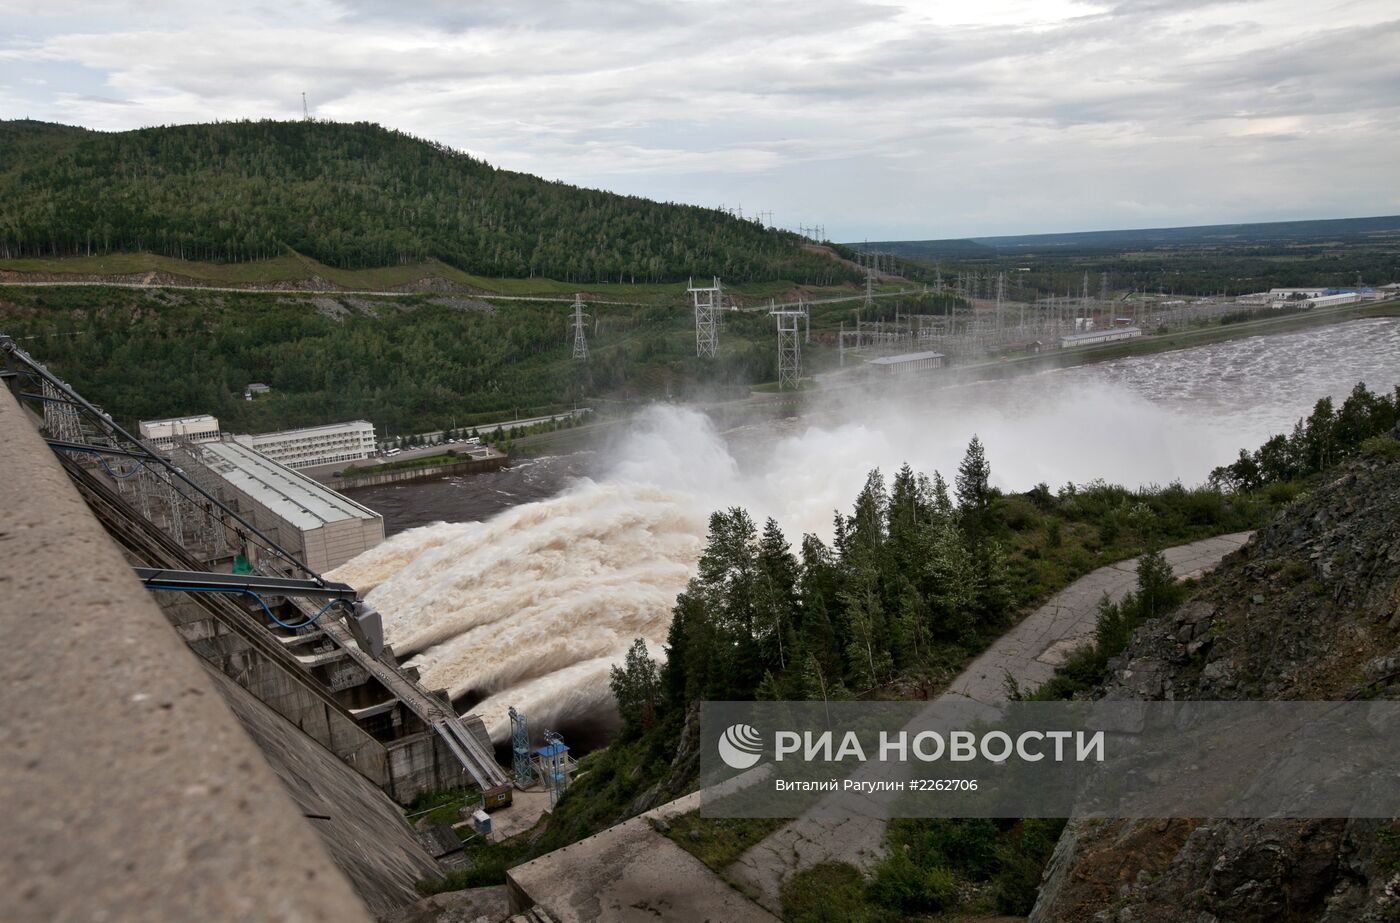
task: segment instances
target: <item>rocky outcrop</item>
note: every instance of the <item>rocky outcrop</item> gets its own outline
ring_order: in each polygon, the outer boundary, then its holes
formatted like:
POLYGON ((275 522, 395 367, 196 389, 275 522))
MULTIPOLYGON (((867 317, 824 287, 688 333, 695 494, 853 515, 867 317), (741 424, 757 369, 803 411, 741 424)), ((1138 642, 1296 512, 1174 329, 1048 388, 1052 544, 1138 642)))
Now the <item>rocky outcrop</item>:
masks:
MULTIPOLYGON (((1094 696, 1107 699, 1194 700, 1274 699, 1329 700, 1400 695, 1400 464, 1377 457, 1353 462, 1285 511, 1244 548, 1228 557, 1182 607, 1140 629, 1094 696)), ((1344 923, 1400 919, 1400 822, 1361 820, 1272 821, 1177 819, 1071 822, 1047 870, 1031 923, 1231 923, 1305 921, 1344 923)))

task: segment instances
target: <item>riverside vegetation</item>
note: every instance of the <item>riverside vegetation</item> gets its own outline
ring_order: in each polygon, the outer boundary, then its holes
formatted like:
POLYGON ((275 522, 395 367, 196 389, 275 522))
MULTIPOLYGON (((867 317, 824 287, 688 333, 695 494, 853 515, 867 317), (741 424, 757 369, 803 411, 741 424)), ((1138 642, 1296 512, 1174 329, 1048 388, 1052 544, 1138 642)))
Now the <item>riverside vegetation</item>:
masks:
MULTIPOLYGON (((1266 478, 1243 478, 1224 465, 1206 486, 1131 490, 1100 483, 1006 494, 990 487, 990 464, 974 439, 951 485, 903 467, 890 479, 872 471, 849 513, 836 514, 831 544, 805 535, 795 551, 772 520, 759 527, 742 508, 715 512, 694 580, 676 602, 664 665, 638 640, 611 681, 624 727, 614 744, 582 757, 578 779, 554 813, 529 834, 501 844, 471 847, 478 864, 432 887, 435 891, 498 882, 508 867, 692 790, 698 769, 696 704, 703 699, 834 699, 925 698, 934 694, 1021 615, 1082 574, 1105 563, 1142 553, 1138 590, 1116 604, 1104 601, 1096 643, 1074 657, 1044 689, 1016 692, 1047 699, 1082 695, 1102 681, 1137 629, 1171 611, 1191 588, 1174 580, 1158 549, 1211 535, 1260 527, 1318 488, 1341 463, 1400 459, 1400 443, 1391 436, 1400 418, 1400 393, 1376 395, 1359 385, 1339 408, 1326 399, 1283 440, 1289 462, 1266 478)), ((825 865, 803 871, 788 882, 782 894, 787 920, 886 920, 951 913, 1029 913, 1037 898, 1042 873, 1065 824, 1058 820, 906 819, 888 825, 888 853, 868 878, 850 865, 825 865)), ((779 820, 703 820, 691 814, 674 820, 668 835, 721 874, 742 852, 784 823, 779 820)))
MULTIPOLYGON (((940 475, 922 476, 905 465, 890 478, 872 470, 849 513, 836 513, 831 543, 807 534, 794 549, 775 522, 757 523, 741 508, 715 512, 694 579, 676 601, 664 666, 638 641, 612 678, 623 729, 615 742, 582 758, 576 784, 535 831, 502 844, 469 845, 477 864, 431 887, 441 891, 501 881, 506 868, 673 798, 693 788, 698 764, 696 703, 704 699, 831 699, 927 697, 933 694, 1021 615, 1073 580, 1100 565, 1164 545, 1252 527, 1266 519, 1273 505, 1266 494, 1225 494, 1212 487, 1187 488, 1177 484, 1135 491, 1100 483, 1005 494, 990 486, 991 464, 975 438, 950 486, 940 475)), ((900 859, 877 876, 878 906, 942 906, 966 882, 974 882, 987 901, 1022 907, 1059 828, 1035 823, 1010 825, 909 822, 890 828, 913 867, 900 859)), ((683 817, 672 831, 681 845, 720 868, 775 827, 772 821, 703 821, 683 817)))

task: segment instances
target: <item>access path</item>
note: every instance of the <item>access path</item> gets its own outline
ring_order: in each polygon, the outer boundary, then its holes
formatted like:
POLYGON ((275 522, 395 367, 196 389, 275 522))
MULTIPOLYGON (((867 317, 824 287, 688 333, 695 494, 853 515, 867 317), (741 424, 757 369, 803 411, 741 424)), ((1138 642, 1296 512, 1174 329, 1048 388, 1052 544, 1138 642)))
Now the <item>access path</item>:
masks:
MULTIPOLYGON (((1010 678, 1022 689, 1032 689, 1049 679, 1071 651, 1093 638, 1099 603, 1105 595, 1116 601, 1136 586, 1137 557, 1096 569, 1064 589, 1001 637, 959 674, 933 705, 968 698, 991 706, 1008 700, 1010 678)), ((779 892, 783 882, 797 871, 824 862, 845 862, 867 870, 883 855, 886 823, 878 818, 856 817, 838 821, 798 817, 746 851, 725 872, 726 877, 766 909, 781 915, 779 892)), ((1196 577, 1216 566, 1224 556, 1245 544, 1252 533, 1245 532, 1220 536, 1168 549, 1163 553, 1178 578, 1196 577)))

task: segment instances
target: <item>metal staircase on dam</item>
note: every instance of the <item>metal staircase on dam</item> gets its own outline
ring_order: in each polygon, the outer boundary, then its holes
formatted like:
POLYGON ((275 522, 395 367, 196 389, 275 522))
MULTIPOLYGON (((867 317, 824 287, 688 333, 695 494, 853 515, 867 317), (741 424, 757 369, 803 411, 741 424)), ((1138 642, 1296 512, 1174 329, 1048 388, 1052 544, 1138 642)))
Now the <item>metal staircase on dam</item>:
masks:
MULTIPOLYGON (((392 662, 392 650, 381 660, 365 651, 349 627, 340 620, 323 620, 292 635, 278 635, 250 610, 223 599, 225 615, 236 612, 245 634, 262 635, 280 655, 278 660, 305 672, 308 665, 318 665, 314 655, 309 664, 287 651, 287 646, 322 638, 329 641, 335 653, 356 668, 356 672, 375 679, 400 704, 442 739, 472 780, 485 791, 510 785, 509 777, 496 762, 492 750, 478 741, 451 707, 417 683, 392 662)), ((64 456, 65 468, 106 528, 131 555, 149 563, 150 567, 137 567, 140 574, 170 570, 191 571, 197 564, 188 553, 144 519, 104 484, 99 476, 64 456)), ((320 608, 321 600, 288 597, 288 602, 309 616, 320 608)), ((338 691, 332 681, 324 684, 332 697, 338 691)), ((345 709, 354 718, 355 709, 345 709)))
MULTIPOLYGON (((184 591, 185 613, 197 611, 205 621, 178 622, 174 612, 163 605, 177 630, 211 669, 228 671, 230 645, 240 651, 235 657, 254 657, 298 692, 303 706, 312 701, 331 720, 362 729, 358 741, 379 740, 382 747, 404 747, 406 727, 441 742, 445 751, 438 757, 420 755, 409 762, 450 760, 497 804, 509 801, 510 777, 497 763, 480 717, 456 715, 445 693, 432 693, 417 682, 416 672, 399 667, 390 648, 380 648, 354 617, 311 617, 326 610, 328 598, 355 604, 358 594, 350 587, 323 579, 129 433, 4 337, 0 337, 0 359, 5 360, 5 381, 18 398, 39 403, 44 418, 34 420, 55 448, 59 461, 98 520, 126 554, 142 580, 152 589, 184 591), (292 574, 233 575, 208 573, 198 552, 176 538, 194 533, 162 524, 182 510, 211 519, 215 527, 251 536, 292 574), (118 490, 120 472, 113 472, 107 459, 158 471, 172 495, 162 510, 138 509, 118 490), (301 615, 300 622, 285 628, 265 605, 267 601, 301 615), (376 701, 353 705, 356 691, 372 687, 376 701), (241 593, 259 601, 257 606, 245 605, 241 593), (295 648, 308 646, 315 650, 299 654, 295 648)), ((363 744, 346 744, 344 733, 329 732, 321 742, 364 776, 363 744)), ((264 701, 296 724, 277 693, 264 701)), ((402 801, 412 796, 369 775, 402 801)), ((393 768, 387 753, 376 764, 393 768)))

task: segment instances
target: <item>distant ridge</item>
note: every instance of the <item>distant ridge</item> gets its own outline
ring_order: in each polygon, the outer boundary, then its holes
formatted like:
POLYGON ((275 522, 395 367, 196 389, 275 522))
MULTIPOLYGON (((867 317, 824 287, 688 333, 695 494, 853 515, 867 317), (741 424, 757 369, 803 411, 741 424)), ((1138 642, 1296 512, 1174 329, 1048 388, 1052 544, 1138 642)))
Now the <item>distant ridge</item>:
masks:
POLYGON ((909 241, 876 241, 848 244, 851 248, 878 250, 909 258, 972 258, 1042 251, 1055 253, 1116 251, 1165 247, 1195 247, 1320 242, 1373 237, 1400 241, 1400 215, 1387 216, 1198 226, 909 241))
POLYGON ((569 185, 499 168, 457 150, 370 123, 246 121, 158 127, 111 133, 26 120, 0 121, 0 259, 44 259, 140 252, 186 261, 232 264, 264 262, 298 253, 340 270, 360 270, 436 261, 463 272, 502 278, 550 278, 566 283, 673 282, 718 275, 728 282, 781 281, 823 285, 855 280, 858 273, 793 234, 709 208, 661 202, 569 185))

